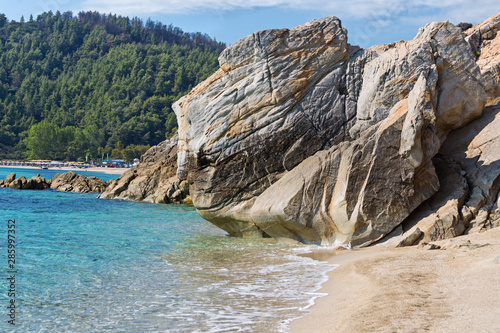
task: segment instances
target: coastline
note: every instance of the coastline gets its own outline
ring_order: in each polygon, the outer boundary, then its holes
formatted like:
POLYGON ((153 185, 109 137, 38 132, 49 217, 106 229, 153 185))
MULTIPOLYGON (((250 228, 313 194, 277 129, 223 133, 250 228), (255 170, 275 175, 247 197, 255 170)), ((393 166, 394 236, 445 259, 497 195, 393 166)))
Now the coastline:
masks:
POLYGON ((311 313, 290 323, 290 333, 321 332, 411 332, 420 331, 443 332, 464 332, 468 331, 500 332, 500 263, 500 227, 482 233, 472 234, 433 243, 440 245, 446 249, 429 250, 416 247, 395 248, 373 247, 347 251, 343 250, 334 253, 320 250, 309 255, 311 258, 326 261, 331 265, 341 265, 328 273, 329 279, 318 292, 328 295, 318 299, 310 309, 311 313))
MULTIPOLYGON (((111 174, 118 174, 120 175, 130 169, 128 168, 116 168, 96 167, 88 168, 66 167, 52 167, 47 170, 59 171, 63 172, 68 171, 80 171, 78 172, 86 171, 102 173, 111 174)), ((29 166, 14 166, 0 165, 0 168, 13 168, 24 169, 39 170, 40 168, 29 166)))

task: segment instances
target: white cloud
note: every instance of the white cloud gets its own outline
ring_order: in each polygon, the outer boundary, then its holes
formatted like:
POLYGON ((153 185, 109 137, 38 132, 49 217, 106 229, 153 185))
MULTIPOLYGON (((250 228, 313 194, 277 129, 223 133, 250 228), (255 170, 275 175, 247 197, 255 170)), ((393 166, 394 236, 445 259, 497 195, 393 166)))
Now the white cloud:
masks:
POLYGON ((240 9, 263 7, 280 7, 289 9, 304 10, 311 10, 324 12, 328 15, 334 15, 339 16, 344 15, 360 18, 368 16, 384 11, 393 11, 394 8, 403 9, 404 0, 351 0, 348 4, 338 0, 329 1, 321 0, 145 0, 141 1, 133 0, 85 0, 84 4, 87 8, 97 10, 104 12, 122 12, 128 14, 137 14, 137 15, 154 13, 171 14, 190 13, 208 11, 228 11, 240 9))
MULTIPOLYGON (((261 7, 279 7, 298 10, 311 10, 321 12, 326 15, 334 15, 340 18, 361 19, 377 19, 381 17, 386 20, 396 17, 403 13, 407 16, 413 17, 412 12, 417 16, 424 15, 424 11, 440 11, 439 17, 448 14, 450 19, 466 18, 471 21, 480 20, 500 12, 500 3, 496 0, 478 0, 474 1, 466 0, 412 0, 408 1, 400 0, 352 0, 347 2, 338 0, 144 0, 140 1, 134 0, 84 0, 84 5, 89 9, 105 12, 116 12, 129 15, 168 14, 177 14, 225 11, 261 7)), ((426 16, 430 16, 427 12, 426 16)))

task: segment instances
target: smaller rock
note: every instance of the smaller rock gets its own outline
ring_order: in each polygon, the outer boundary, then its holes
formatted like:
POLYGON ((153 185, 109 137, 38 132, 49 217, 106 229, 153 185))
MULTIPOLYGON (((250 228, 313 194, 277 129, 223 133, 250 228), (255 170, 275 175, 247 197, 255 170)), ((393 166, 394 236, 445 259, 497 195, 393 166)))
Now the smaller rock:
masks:
POLYGON ((170 198, 173 201, 180 201, 182 199, 183 195, 182 191, 179 189, 175 191, 170 198))
POLYGON ((172 198, 172 197, 176 191, 174 184, 171 184, 167 190, 166 189, 166 193, 165 193, 168 198, 172 198))
POLYGON ((450 239, 449 239, 441 245, 441 249, 444 250, 455 249, 470 250, 486 246, 490 245, 488 243, 484 244, 475 244, 470 242, 470 240, 450 239))
POLYGON ((86 178, 87 185, 90 187, 91 191, 92 192, 96 192, 101 193, 105 191, 107 184, 106 182, 99 178, 94 176, 92 176, 86 178))
POLYGON ((475 219, 473 219, 470 223, 470 229, 467 233, 475 233, 481 231, 485 225, 488 219, 489 215, 489 210, 492 207, 486 206, 481 209, 478 212, 475 219))
POLYGON ((14 189, 22 189, 23 186, 22 181, 21 179, 14 179, 13 181, 9 182, 9 188, 14 189))
POLYGON ((31 178, 29 179, 27 179, 25 184, 24 184, 22 189, 29 190, 33 189, 35 185, 35 181, 31 178))
POLYGON ((419 248, 421 248, 425 250, 437 250, 441 249, 441 246, 440 246, 436 244, 431 243, 429 244, 423 244, 419 245, 419 248))
POLYGON ((192 205, 193 205, 193 202, 190 196, 188 196, 190 195, 186 196, 182 202, 183 204, 192 205))
POLYGON ((471 211, 467 205, 464 205, 461 209, 461 222, 462 224, 467 226, 472 219, 473 217, 473 215, 471 211))
POLYGON ((188 182, 184 180, 185 181, 183 181, 179 184, 179 188, 185 196, 189 195, 189 184, 188 182))
POLYGON ((105 181, 99 178, 93 176, 89 177, 86 177, 80 174, 76 174, 70 171, 66 173, 58 173, 52 178, 50 188, 60 191, 81 193, 96 192, 103 192, 108 184, 105 181))
POLYGON ((0 187, 8 187, 13 189, 32 190, 41 190, 50 188, 49 184, 44 177, 40 177, 40 175, 35 176, 29 179, 23 176, 22 176, 15 180, 15 173, 11 173, 6 179, 6 181, 0 179, 0 187))
POLYGON ((48 189, 50 188, 50 184, 47 182, 45 178, 40 176, 40 174, 37 175, 37 176, 30 178, 31 184, 31 189, 36 190, 41 190, 48 189))
POLYGON ((7 186, 16 179, 16 173, 11 173, 6 177, 5 181, 5 185, 7 186))

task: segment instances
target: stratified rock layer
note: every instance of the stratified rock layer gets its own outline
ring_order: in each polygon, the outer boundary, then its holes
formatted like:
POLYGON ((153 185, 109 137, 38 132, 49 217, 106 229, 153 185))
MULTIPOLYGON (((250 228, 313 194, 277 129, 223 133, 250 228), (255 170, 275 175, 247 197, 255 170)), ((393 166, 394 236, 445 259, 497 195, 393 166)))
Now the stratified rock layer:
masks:
MULTIPOLYGON (((219 59, 221 69, 173 106, 179 122, 178 179, 189 182, 192 201, 202 216, 233 235, 267 235, 277 238, 289 238, 308 243, 351 243, 356 246, 368 245, 393 231, 422 203, 439 190, 440 183, 432 160, 451 131, 460 128, 480 116, 487 98, 480 67, 476 63, 471 40, 459 28, 448 22, 427 24, 412 41, 389 44, 362 50, 347 43, 347 32, 335 16, 312 21, 292 29, 259 31, 239 41, 224 51, 219 59)), ((494 84, 489 84, 488 92, 495 91, 494 84)))
POLYGON ((382 244, 393 246, 406 246, 454 237, 466 233, 479 231, 500 226, 499 194, 500 186, 500 33, 500 13, 466 31, 467 37, 481 70, 482 80, 488 94, 488 103, 480 118, 451 133, 442 146, 435 163, 437 167, 441 186, 438 192, 414 211, 402 224, 383 240, 382 244))
POLYGON ((466 32, 467 36, 466 39, 470 44, 477 58, 477 63, 480 68, 484 85, 490 97, 499 96, 500 94, 500 37, 497 32, 500 31, 500 14, 498 14, 471 28, 466 32))

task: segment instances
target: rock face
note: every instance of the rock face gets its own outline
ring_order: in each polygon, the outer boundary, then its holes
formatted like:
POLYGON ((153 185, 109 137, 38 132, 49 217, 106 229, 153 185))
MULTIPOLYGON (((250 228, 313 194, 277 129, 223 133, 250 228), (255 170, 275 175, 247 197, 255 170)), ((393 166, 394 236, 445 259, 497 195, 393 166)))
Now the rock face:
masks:
POLYGON ((419 244, 457 236, 465 232, 474 232, 500 226, 499 194, 500 186, 500 75, 500 34, 496 33, 500 30, 500 14, 467 30, 467 39, 477 57, 477 62, 481 69, 482 79, 488 95, 488 103, 480 118, 451 133, 443 145, 435 161, 441 185, 439 191, 430 199, 412 213, 407 220, 381 243, 388 245, 401 246, 419 244))
POLYGON ((470 44, 476 56, 478 57, 477 62, 481 70, 482 77, 485 88, 491 98, 492 97, 500 95, 500 38, 498 34, 500 30, 500 14, 497 14, 489 19, 467 30, 467 35, 466 39, 470 44))
POLYGON ((237 42, 219 55, 220 69, 174 105, 179 125, 179 137, 152 148, 142 157, 139 166, 127 172, 118 180, 111 183, 101 197, 158 202, 184 202, 191 199, 203 217, 235 236, 271 236, 278 239, 288 238, 307 243, 351 243, 354 247, 375 243, 394 246, 420 244, 494 227, 500 225, 500 166, 498 149, 500 86, 500 14, 476 26, 432 23, 421 29, 413 40, 377 46, 364 50, 347 44, 347 32, 336 17, 314 20, 296 28, 259 31, 237 42))
MULTIPOLYGON (((485 58, 497 53, 492 50, 496 42, 497 20, 492 19, 487 28, 473 27, 466 32, 450 23, 431 23, 422 28, 412 41, 387 44, 364 50, 347 44, 347 32, 335 16, 312 21, 292 29, 259 31, 239 41, 224 51, 219 57, 220 69, 174 105, 179 125, 178 162, 177 178, 189 183, 192 200, 200 215, 233 235, 267 235, 276 238, 289 238, 308 243, 352 243, 355 247, 371 244, 395 230, 418 207, 440 189, 441 164, 434 158, 451 132, 480 117, 488 97, 497 93, 498 68, 485 58), (479 60, 483 57, 488 66, 477 66, 474 45, 481 50, 479 60)), ((460 187, 450 194, 459 205, 468 199, 468 184, 459 172, 456 176, 459 181, 442 179, 443 184, 460 187)), ((412 236, 421 239, 421 233, 412 236)))
POLYGON ((111 182, 104 192, 98 197, 105 199, 121 199, 143 201, 158 203, 191 203, 189 195, 189 188, 187 182, 180 182, 176 176, 177 164, 177 143, 178 137, 174 136, 173 138, 149 149, 141 158, 139 165, 127 171, 117 180, 111 182))
POLYGON ((474 232, 500 226, 499 194, 500 182, 500 99, 492 100, 494 104, 486 107, 481 118, 462 128, 450 134, 436 160, 436 166, 441 184, 439 191, 429 200, 413 212, 407 220, 384 241, 387 245, 400 246, 419 244, 454 237, 466 232, 474 232))

